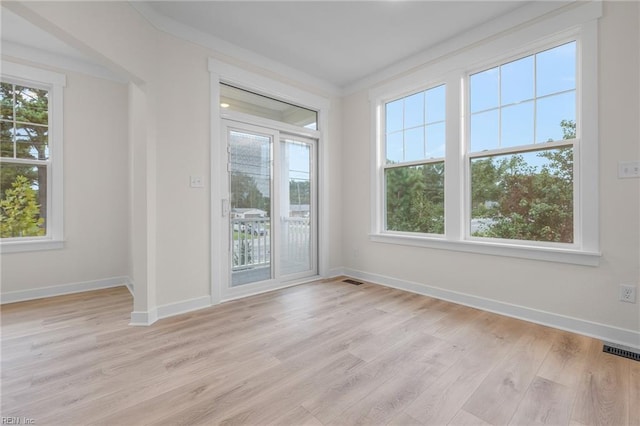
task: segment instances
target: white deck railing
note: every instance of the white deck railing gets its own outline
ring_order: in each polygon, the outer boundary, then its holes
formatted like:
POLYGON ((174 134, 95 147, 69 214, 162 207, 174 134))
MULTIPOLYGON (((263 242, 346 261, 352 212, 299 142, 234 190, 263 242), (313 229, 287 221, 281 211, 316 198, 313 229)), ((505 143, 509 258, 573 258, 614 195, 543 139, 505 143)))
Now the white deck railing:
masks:
MULTIPOLYGON (((270 218, 257 218, 243 219, 231 219, 232 233, 232 271, 238 271, 260 267, 269 266, 271 259, 271 233, 270 218)), ((309 262, 310 233, 309 218, 285 217, 281 222, 283 245, 284 251, 281 255, 289 261, 298 262, 309 262)))
POLYGON ((232 219, 232 267, 233 271, 246 269, 259 266, 265 266, 269 264, 271 255, 270 244, 270 218, 252 218, 250 219, 232 219))

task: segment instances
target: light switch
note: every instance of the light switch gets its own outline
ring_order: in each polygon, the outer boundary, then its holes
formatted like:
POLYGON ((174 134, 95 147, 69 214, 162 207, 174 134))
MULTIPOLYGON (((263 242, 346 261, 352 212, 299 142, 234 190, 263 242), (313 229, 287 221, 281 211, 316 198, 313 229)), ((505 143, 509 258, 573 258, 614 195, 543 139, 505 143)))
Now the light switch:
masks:
POLYGON ((620 161, 619 164, 618 174, 618 178, 622 179, 625 178, 640 178, 640 163, 637 161, 620 161))
POLYGON ((193 188, 203 188, 204 186, 203 176, 190 176, 190 187, 193 188))

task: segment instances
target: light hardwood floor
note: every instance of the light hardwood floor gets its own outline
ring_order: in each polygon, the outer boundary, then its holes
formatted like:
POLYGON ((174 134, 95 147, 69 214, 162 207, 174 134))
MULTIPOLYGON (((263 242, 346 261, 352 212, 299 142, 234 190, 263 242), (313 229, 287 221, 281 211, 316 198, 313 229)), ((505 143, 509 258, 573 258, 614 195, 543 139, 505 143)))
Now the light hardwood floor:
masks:
POLYGON ((2 415, 33 419, 36 425, 222 424, 227 425, 343 425, 372 424, 409 425, 530 425, 640 425, 640 363, 603 353, 601 341, 426 297, 366 283, 359 287, 336 280, 309 284, 260 295, 160 321, 150 327, 128 327, 132 301, 127 289, 117 288, 2 306, 2 415))

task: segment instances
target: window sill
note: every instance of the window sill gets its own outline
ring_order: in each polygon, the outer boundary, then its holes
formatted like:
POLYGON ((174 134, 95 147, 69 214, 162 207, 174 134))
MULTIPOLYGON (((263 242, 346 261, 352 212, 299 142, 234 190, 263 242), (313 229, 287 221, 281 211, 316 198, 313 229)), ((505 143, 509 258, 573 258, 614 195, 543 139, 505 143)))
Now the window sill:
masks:
POLYGON ((598 266, 601 256, 600 252, 590 252, 574 249, 530 246, 489 242, 485 241, 450 241, 443 238, 419 236, 384 234, 369 234, 370 241, 376 242, 400 245, 430 248, 480 254, 536 260, 572 264, 588 266, 598 266))
POLYGON ((4 241, 0 242, 0 254, 38 251, 63 249, 64 245, 64 241, 60 240, 39 239, 37 240, 15 241, 17 240, 9 241, 4 241))

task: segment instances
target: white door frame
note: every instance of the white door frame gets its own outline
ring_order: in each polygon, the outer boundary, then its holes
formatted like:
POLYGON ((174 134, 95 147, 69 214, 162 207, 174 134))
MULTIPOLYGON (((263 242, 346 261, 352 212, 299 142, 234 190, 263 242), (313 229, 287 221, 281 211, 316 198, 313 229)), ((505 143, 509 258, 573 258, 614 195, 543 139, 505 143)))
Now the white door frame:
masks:
MULTIPOLYGON (((222 221, 226 219, 222 214, 224 199, 219 179, 223 169, 226 171, 226 156, 220 156, 221 145, 226 149, 226 141, 222 136, 221 108, 219 104, 220 94, 220 83, 227 83, 244 89, 271 96, 284 101, 317 111, 319 131, 308 131, 300 136, 307 136, 317 139, 317 184, 318 192, 317 203, 318 229, 317 233, 318 243, 317 261, 318 265, 318 277, 327 277, 329 273, 329 237, 330 233, 329 174, 327 158, 329 151, 329 107, 330 103, 328 99, 287 84, 212 58, 209 61, 211 101, 210 119, 211 127, 210 163, 211 167, 210 179, 211 201, 210 210, 211 216, 210 227, 211 239, 211 303, 216 304, 231 298, 223 296, 222 288, 228 280, 222 263, 226 258, 224 254, 228 245, 227 239, 222 234, 222 221)), ((296 285, 295 281, 285 285, 296 285)))

